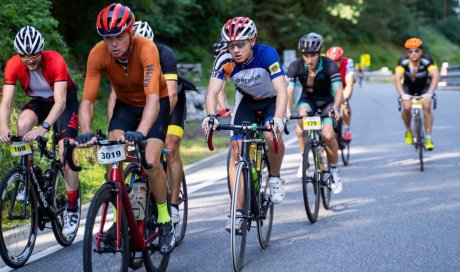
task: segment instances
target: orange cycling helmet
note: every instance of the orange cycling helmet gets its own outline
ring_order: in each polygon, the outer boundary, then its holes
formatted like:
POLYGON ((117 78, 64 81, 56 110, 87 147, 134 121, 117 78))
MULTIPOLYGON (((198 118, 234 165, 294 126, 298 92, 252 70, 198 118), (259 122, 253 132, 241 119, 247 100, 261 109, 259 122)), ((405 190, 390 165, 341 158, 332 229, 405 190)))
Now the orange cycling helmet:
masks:
POLYGON ((130 31, 135 21, 135 17, 133 13, 128 6, 123 5, 118 3, 113 3, 100 11, 98 15, 96 24, 97 28, 97 32, 102 36, 111 36, 118 35, 126 31, 130 31))
POLYGON ((343 55, 344 52, 342 48, 337 46, 336 46, 329 48, 327 51, 327 57, 333 60, 334 62, 339 61, 342 59, 343 55))
POLYGON ((422 46, 423 42, 421 39, 417 38, 411 38, 407 40, 406 41, 404 45, 407 49, 411 49, 420 48, 422 46))

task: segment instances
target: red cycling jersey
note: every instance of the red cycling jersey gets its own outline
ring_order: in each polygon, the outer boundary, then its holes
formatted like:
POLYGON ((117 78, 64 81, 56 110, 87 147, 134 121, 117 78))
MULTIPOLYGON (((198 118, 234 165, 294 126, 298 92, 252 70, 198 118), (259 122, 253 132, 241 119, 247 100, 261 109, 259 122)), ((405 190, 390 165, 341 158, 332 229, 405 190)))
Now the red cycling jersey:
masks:
MULTIPOLYGON (((42 50, 42 73, 45 79, 54 92, 54 82, 67 81, 67 96, 77 90, 77 85, 75 84, 70 76, 65 60, 61 54, 51 50, 42 50)), ((28 96, 30 92, 30 76, 26 66, 23 62, 18 53, 8 60, 5 69, 5 77, 4 84, 9 85, 16 85, 17 79, 21 82, 23 90, 24 90, 28 96)))

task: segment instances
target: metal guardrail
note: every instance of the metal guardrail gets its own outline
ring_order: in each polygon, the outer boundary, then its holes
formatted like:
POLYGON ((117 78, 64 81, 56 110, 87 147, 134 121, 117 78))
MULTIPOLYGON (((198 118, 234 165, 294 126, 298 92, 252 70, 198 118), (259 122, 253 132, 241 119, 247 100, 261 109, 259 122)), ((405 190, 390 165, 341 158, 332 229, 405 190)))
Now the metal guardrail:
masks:
POLYGON ((441 85, 446 86, 460 86, 460 65, 449 65, 445 71, 445 72, 441 70, 441 76, 440 81, 441 85))

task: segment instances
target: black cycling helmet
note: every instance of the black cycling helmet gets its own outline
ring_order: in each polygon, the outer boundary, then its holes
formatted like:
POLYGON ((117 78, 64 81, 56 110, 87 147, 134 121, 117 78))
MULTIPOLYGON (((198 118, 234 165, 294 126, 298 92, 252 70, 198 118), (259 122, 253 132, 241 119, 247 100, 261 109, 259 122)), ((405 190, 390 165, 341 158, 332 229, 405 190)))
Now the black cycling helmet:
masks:
POLYGON ((318 34, 313 32, 301 37, 298 44, 299 49, 302 54, 311 53, 316 53, 321 51, 323 45, 323 41, 322 36, 318 34))
POLYGON ((228 50, 226 41, 221 40, 214 43, 213 48, 214 57, 215 57, 221 53, 221 52, 226 51, 228 50))

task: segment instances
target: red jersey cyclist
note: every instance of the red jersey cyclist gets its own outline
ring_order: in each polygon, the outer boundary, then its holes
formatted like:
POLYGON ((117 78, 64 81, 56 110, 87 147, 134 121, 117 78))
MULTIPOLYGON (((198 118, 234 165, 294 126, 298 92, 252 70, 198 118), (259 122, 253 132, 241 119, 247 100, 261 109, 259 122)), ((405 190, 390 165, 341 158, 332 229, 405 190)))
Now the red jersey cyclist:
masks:
MULTIPOLYGON (((342 84, 339 71, 336 64, 330 59, 326 57, 321 57, 321 53, 323 45, 323 39, 318 33, 309 33, 301 38, 298 44, 299 50, 302 54, 302 57, 297 59, 289 66, 287 74, 289 84, 288 89, 288 98, 287 117, 290 118, 291 114, 290 106, 293 92, 297 81, 301 83, 302 87, 302 92, 299 100, 297 104, 297 110, 299 115, 303 115, 307 112, 315 112, 317 108, 321 108, 322 124, 322 135, 326 145, 326 152, 330 163, 333 180, 331 187, 334 194, 339 194, 342 190, 342 183, 338 172, 337 159, 338 144, 336 140, 333 126, 332 109, 335 114, 335 121, 340 119, 339 108, 342 102, 342 84)), ((300 152, 303 152, 306 138, 303 132, 302 122, 299 120, 296 130, 300 152)), ((296 176, 302 177, 301 165, 296 176)))
POLYGON ((427 150, 432 150, 434 147, 431 137, 433 121, 433 117, 431 111, 432 97, 435 91, 440 77, 437 66, 430 56, 423 54, 422 46, 423 42, 420 38, 411 38, 405 41, 405 47, 408 51, 406 56, 401 57, 395 69, 395 85, 398 93, 402 99, 402 118, 406 127, 405 140, 407 144, 412 144, 413 140, 411 128, 411 97, 416 94, 423 96, 422 105, 424 114, 425 138, 425 146, 427 150))
MULTIPOLYGON (((205 135, 209 130, 209 120, 214 119, 214 124, 219 124, 216 114, 217 97, 226 76, 231 77, 236 86, 238 95, 235 104, 234 112, 232 116, 232 123, 238 125, 245 121, 256 122, 257 118, 256 111, 263 111, 263 118, 268 126, 270 120, 274 120, 274 128, 278 136, 279 146, 278 153, 274 153, 274 145, 272 132, 265 133, 265 138, 269 146, 269 159, 271 167, 269 175, 270 198, 273 203, 280 203, 284 197, 284 182, 280 177, 280 169, 285 149, 281 133, 284 128, 283 120, 285 112, 287 99, 286 94, 286 82, 283 69, 276 50, 268 45, 256 44, 257 29, 255 23, 247 17, 236 17, 227 21, 222 28, 221 37, 227 43, 229 52, 228 59, 216 59, 210 80, 206 100, 206 107, 208 115, 203 121, 202 125, 205 135)), ((240 149, 242 145, 242 134, 233 134, 230 139, 232 148, 229 173, 230 177, 230 188, 233 188, 235 164, 240 149)), ((237 204, 239 208, 243 208, 243 201, 242 196, 237 204)), ((226 226, 226 230, 230 232, 231 222, 229 221, 226 226)), ((236 223, 236 228, 241 227, 241 221, 236 223)))
MULTIPOLYGON (((9 128, 12 102, 15 94, 16 82, 20 81, 23 89, 31 99, 23 108, 17 121, 17 133, 26 142, 32 141, 39 136, 43 136, 56 124, 59 144, 59 152, 61 159, 63 155, 63 139, 69 139, 72 143, 78 133, 78 111, 77 86, 71 78, 64 58, 57 52, 50 50, 44 50, 44 39, 40 32, 31 26, 25 26, 17 34, 14 41, 14 48, 18 54, 10 58, 6 64, 3 91, 3 96, 0 108, 0 142, 9 142, 10 132, 9 128)), ((78 173, 74 172, 66 165, 64 171, 68 202, 66 217, 62 233, 68 235, 75 232, 79 222, 78 199, 78 173)), ((18 197, 25 197, 22 191, 18 197)))
POLYGON ((106 74, 111 83, 117 98, 115 104, 108 128, 110 139, 119 139, 129 143, 147 140, 146 153, 146 161, 154 166, 152 170, 145 169, 158 209, 158 223, 160 223, 159 252, 163 254, 168 254, 173 250, 175 243, 174 230, 167 206, 167 181, 165 173, 160 165, 160 156, 164 146, 170 106, 166 82, 161 72, 160 61, 158 50, 154 43, 145 37, 134 37, 133 25, 135 21, 135 17, 129 7, 114 3, 101 10, 97 17, 97 31, 104 39, 93 47, 88 57, 86 76, 82 101, 80 105, 80 125, 82 134, 77 137, 76 141, 79 147, 83 147, 93 144, 96 139, 91 129, 94 105, 97 95, 102 74, 106 74))
POLYGON ((354 82, 354 75, 355 73, 353 61, 351 58, 345 57, 343 55, 344 52, 342 48, 338 46, 334 46, 327 50, 327 56, 335 62, 339 70, 342 82, 343 88, 343 99, 344 103, 342 103, 341 108, 344 132, 343 133, 343 140, 348 141, 352 141, 352 136, 350 128, 351 116, 351 111, 349 101, 351 98, 353 92, 354 82), (347 103, 348 107, 344 104, 347 103))

